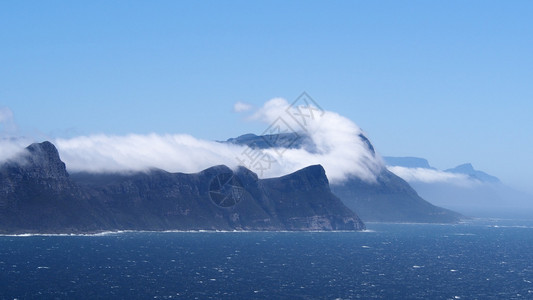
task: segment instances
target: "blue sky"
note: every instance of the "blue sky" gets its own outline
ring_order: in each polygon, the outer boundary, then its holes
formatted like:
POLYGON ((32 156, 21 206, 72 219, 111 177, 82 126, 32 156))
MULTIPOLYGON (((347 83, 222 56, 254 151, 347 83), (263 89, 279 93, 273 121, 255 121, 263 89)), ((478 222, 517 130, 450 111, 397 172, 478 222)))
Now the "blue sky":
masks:
POLYGON ((533 1, 263 1, 83 1, 1 1, 0 8, 0 106, 12 110, 19 134, 40 139, 94 134, 163 133, 188 133, 204 139, 224 139, 248 132, 262 133, 265 124, 249 122, 232 110, 235 102, 242 101, 258 107, 273 97, 282 97, 291 101, 305 90, 326 110, 338 112, 354 121, 366 131, 382 155, 426 157, 437 168, 448 168, 466 162, 501 178, 507 183, 532 191, 533 165, 533 122, 530 117, 533 108, 533 1))

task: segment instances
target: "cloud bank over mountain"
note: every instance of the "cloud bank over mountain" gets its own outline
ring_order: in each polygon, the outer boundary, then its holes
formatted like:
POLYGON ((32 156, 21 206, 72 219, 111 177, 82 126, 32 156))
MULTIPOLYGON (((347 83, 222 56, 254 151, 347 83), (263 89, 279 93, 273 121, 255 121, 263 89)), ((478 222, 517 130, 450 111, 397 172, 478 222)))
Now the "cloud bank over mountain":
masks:
POLYGON ((386 156, 384 159, 388 169, 395 174, 410 183, 445 184, 462 187, 475 187, 487 182, 498 183, 499 179, 495 177, 478 170, 475 170, 471 164, 464 164, 452 169, 443 170, 439 170, 431 166, 427 160, 423 158, 413 157, 394 157, 386 156))
POLYGON ((415 182, 430 183, 444 183, 467 187, 481 184, 481 182, 464 174, 454 173, 433 169, 423 168, 413 168, 398 166, 388 166, 387 168, 392 172, 403 179, 411 183, 415 182))
POLYGON ((533 211, 533 196, 529 194, 514 189, 507 186, 496 177, 476 169, 469 163, 463 164, 447 170, 439 170, 432 168, 426 160, 421 158, 385 157, 388 169, 405 180, 424 198, 432 203, 461 213, 465 215, 477 217, 516 218, 530 219, 533 211))
POLYGON ((18 138, 18 139, 6 137, 0 137, 0 164, 8 160, 12 160, 17 158, 18 156, 26 151, 24 148, 33 142, 33 140, 22 138, 18 138))
MULTIPOLYGON (((361 137, 362 131, 354 122, 336 113, 323 110, 313 103, 306 102, 289 104, 285 99, 277 98, 266 102, 262 107, 254 111, 244 103, 236 103, 234 110, 249 114, 248 120, 265 122, 265 134, 288 133, 293 134, 296 140, 306 134, 313 143, 313 150, 277 148, 260 150, 244 146, 199 139, 186 134, 132 134, 120 136, 103 134, 53 139, 51 140, 57 147, 63 160, 71 171, 102 172, 119 172, 140 171, 157 168, 173 172, 197 172, 214 165, 224 164, 233 169, 242 164, 264 178, 284 175, 314 164, 320 164, 325 168, 328 178, 333 182, 341 182, 349 176, 356 176, 366 181, 373 181, 384 166, 382 159, 372 151, 361 137)), ((27 144, 5 139, 1 141, 0 161, 10 159, 27 144)))
POLYGON ((58 139, 54 141, 63 159, 71 171, 106 172, 144 171, 154 167, 173 172, 196 172, 214 165, 225 164, 233 168, 237 166, 237 162, 234 157, 241 149, 236 146, 198 139, 189 135, 183 134, 165 135, 151 134, 146 135, 132 134, 124 136, 100 135, 82 136, 69 139, 58 139))

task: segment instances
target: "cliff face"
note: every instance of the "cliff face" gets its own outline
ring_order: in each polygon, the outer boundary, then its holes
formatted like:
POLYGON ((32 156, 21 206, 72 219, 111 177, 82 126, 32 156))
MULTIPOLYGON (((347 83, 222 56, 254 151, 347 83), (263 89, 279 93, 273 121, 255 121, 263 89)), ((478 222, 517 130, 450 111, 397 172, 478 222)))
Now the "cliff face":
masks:
POLYGON ((315 165, 306 168, 289 175, 278 178, 262 180, 263 186, 270 199, 271 205, 270 204, 271 213, 278 216, 285 221, 285 225, 290 229, 296 229, 300 227, 308 227, 316 230, 329 229, 327 230, 336 229, 349 230, 352 228, 364 228, 364 225, 360 218, 343 204, 342 201, 331 193, 328 180, 325 174, 325 170, 319 165, 315 165))
POLYGON ((92 203, 91 199, 70 180, 64 164, 60 159, 56 149, 49 141, 39 144, 33 144, 26 148, 26 152, 15 160, 5 163, 0 167, 0 232, 53 232, 60 228, 62 232, 95 231, 106 223, 102 221, 106 219, 105 213, 97 203, 92 203))
POLYGON ((26 154, 17 161, 3 164, 0 168, 0 233, 38 232, 92 232, 106 230, 323 230, 359 230, 365 228, 359 218, 331 193, 325 173, 321 166, 313 166, 283 177, 261 180, 251 171, 241 168, 235 172, 225 166, 216 166, 195 174, 170 173, 160 170, 131 174, 92 174, 82 173, 69 175, 54 146, 49 142, 28 146, 26 154))

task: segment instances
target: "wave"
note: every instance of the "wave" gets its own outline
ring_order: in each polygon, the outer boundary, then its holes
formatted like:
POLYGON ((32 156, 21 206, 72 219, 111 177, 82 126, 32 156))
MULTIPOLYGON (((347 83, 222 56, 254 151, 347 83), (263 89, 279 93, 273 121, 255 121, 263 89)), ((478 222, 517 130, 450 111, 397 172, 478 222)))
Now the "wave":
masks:
POLYGON ((8 234, 0 234, 0 237, 93 237, 117 235, 132 233, 371 233, 376 231, 366 229, 359 231, 333 230, 321 230, 299 231, 277 230, 266 230, 262 231, 254 230, 167 230, 161 231, 139 230, 128 230, 106 231, 91 233, 30 233, 8 234))

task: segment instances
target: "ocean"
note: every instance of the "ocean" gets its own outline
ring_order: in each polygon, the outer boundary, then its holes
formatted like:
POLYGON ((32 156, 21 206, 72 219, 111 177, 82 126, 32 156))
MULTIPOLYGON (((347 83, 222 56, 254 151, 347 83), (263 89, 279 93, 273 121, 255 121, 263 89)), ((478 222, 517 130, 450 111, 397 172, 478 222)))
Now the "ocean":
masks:
POLYGON ((0 236, 0 299, 56 298, 61 299, 104 298, 151 299, 446 299, 533 299, 533 221, 475 220, 464 224, 449 225, 368 223, 366 232, 128 232, 83 236, 28 235, 24 236, 0 236))

